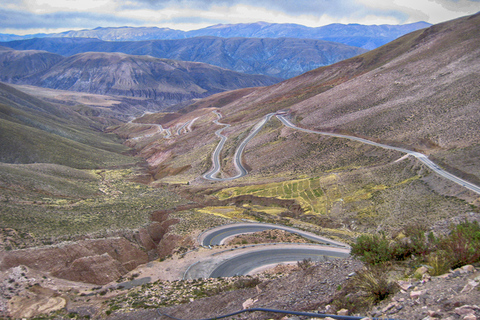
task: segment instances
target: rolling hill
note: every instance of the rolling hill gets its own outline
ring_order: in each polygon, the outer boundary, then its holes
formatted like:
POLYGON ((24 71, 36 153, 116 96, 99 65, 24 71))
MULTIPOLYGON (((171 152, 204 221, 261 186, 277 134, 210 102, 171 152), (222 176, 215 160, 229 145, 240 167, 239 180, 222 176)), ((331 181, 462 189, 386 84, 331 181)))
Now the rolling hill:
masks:
POLYGON ((9 82, 14 82, 22 78, 47 70, 57 63, 64 59, 59 55, 43 51, 30 50, 20 51, 4 47, 0 47, 0 62, 1 68, 0 77, 0 81, 9 82))

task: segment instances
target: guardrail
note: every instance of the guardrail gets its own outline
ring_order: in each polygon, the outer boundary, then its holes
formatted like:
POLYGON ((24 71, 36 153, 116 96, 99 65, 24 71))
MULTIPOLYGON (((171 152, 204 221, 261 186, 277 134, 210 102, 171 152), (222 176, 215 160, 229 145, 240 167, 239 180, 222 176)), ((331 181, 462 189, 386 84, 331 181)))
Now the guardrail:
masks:
MULTIPOLYGON (((401 319, 379 318, 373 318, 358 316, 346 316, 338 315, 324 314, 308 312, 290 311, 286 310, 282 310, 263 308, 250 308, 228 314, 212 317, 214 318, 196 319, 191 320, 213 320, 225 318, 237 315, 242 313, 263 312, 267 312, 293 315, 313 317, 314 318, 325 318, 329 317, 334 319, 345 320, 359 320, 363 319, 382 320, 399 320, 401 319)), ((177 318, 167 314, 160 312, 157 308, 157 313, 161 316, 167 317, 171 319, 178 320, 187 320, 185 319, 177 318)))

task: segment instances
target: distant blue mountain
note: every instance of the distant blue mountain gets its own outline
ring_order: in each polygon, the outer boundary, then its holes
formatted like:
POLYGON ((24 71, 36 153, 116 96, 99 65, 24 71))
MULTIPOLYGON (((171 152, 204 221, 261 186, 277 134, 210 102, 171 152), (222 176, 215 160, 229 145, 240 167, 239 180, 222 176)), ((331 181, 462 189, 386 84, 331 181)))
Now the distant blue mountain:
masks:
POLYGON ((100 27, 90 30, 70 31, 52 34, 37 34, 22 36, 7 34, 0 34, 0 41, 25 40, 23 39, 54 37, 77 38, 94 38, 106 41, 127 41, 180 39, 204 36, 213 36, 227 38, 241 37, 248 38, 295 38, 323 40, 337 42, 370 50, 385 44, 405 34, 431 26, 431 24, 424 22, 420 22, 402 25, 386 25, 332 24, 314 28, 296 24, 281 24, 261 22, 244 24, 220 24, 196 30, 184 31, 166 28, 148 27, 126 27, 104 28, 100 27))
POLYGON ((5 42, 0 42, 0 45, 18 50, 41 50, 65 56, 71 56, 79 53, 90 52, 120 52, 133 55, 163 58, 181 61, 202 62, 235 71, 250 74, 259 74, 282 79, 290 78, 319 67, 327 65, 367 52, 365 49, 334 42, 312 39, 276 38, 225 38, 208 36, 183 39, 165 40, 120 41, 104 41, 99 39, 81 38, 38 38, 5 42))

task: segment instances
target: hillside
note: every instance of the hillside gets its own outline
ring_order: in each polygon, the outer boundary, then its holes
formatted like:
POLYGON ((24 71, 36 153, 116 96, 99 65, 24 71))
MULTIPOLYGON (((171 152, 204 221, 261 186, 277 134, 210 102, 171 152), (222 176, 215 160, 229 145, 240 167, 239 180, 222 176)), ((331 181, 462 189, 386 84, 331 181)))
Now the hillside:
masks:
POLYGON ((7 85, 0 83, 0 127, 2 139, 0 141, 1 146, 0 161, 4 163, 15 163, 19 164, 32 163, 54 163, 79 168, 94 168, 122 164, 133 163, 136 161, 120 154, 128 151, 115 136, 102 133, 102 125, 65 107, 58 107, 19 91, 7 85))
MULTIPOLYGON (((144 98, 170 105, 186 100, 203 97, 223 91, 246 87, 262 86, 272 84, 279 81, 270 77, 255 75, 247 75, 200 63, 184 62, 155 58, 147 56, 134 56, 118 53, 84 53, 65 58, 54 55, 56 59, 48 67, 34 68, 24 64, 24 68, 15 68, 15 65, 20 65, 23 59, 23 51, 5 50, 3 55, 10 60, 0 68, 0 72, 8 74, 9 81, 18 84, 25 84, 48 88, 100 94, 144 98)), ((45 52, 44 56, 49 57, 53 55, 45 52)))
POLYGON ((295 76, 318 67, 328 65, 367 51, 363 49, 327 41, 307 39, 283 38, 274 39, 264 38, 236 38, 198 37, 175 40, 127 41, 116 42, 112 41, 102 41, 95 39, 73 38, 50 38, 34 39, 2 43, 2 45, 19 50, 44 50, 65 56, 88 52, 120 52, 135 55, 147 55, 159 58, 206 63, 226 69, 249 74, 258 74, 285 79, 295 76))
POLYGON ((0 47, 0 62, 1 68, 0 77, 0 81, 9 82, 14 82, 22 78, 47 70, 60 61, 64 58, 59 55, 43 51, 28 50, 24 51, 13 50, 10 48, 0 47))
MULTIPOLYGON (((185 110, 196 110, 176 118, 156 121, 165 128, 179 126, 198 117, 191 133, 181 134, 173 140, 129 140, 128 145, 137 149, 140 155, 147 157, 155 176, 165 182, 188 183, 196 189, 209 189, 209 184, 199 177, 211 168, 211 155, 218 140, 213 131, 221 127, 207 127, 217 117, 211 111, 216 109, 224 116, 220 121, 231 125, 224 133, 228 138, 222 152, 222 177, 234 176, 236 171, 232 160, 237 145, 266 114, 280 110, 288 110, 291 121, 302 127, 323 131, 343 133, 423 152, 450 171, 477 184, 480 177, 478 162, 478 100, 479 45, 478 32, 480 15, 474 15, 434 26, 402 37, 378 49, 333 65, 317 69, 300 76, 269 87, 223 93, 197 102, 185 110)), ((204 192, 220 198, 244 194, 293 198, 302 203, 305 211, 304 221, 321 221, 327 225, 345 225, 350 231, 371 230, 378 227, 393 230, 411 220, 421 224, 472 208, 467 204, 478 205, 478 196, 443 180, 412 159, 406 159, 401 152, 384 150, 352 141, 296 132, 273 119, 248 144, 242 160, 250 174, 233 182, 218 182, 214 190, 204 192), (316 178, 324 193, 317 199, 312 198, 302 179, 316 178), (324 213, 323 218, 316 217, 315 213, 324 213), (290 189, 279 192, 278 186, 290 189), (422 212, 421 216, 414 215, 418 211, 422 212)), ((126 137, 132 137, 125 126, 119 132, 126 137)))
POLYGON ((62 38, 93 38, 108 41, 123 41, 156 40, 178 39, 207 36, 211 36, 227 38, 243 37, 250 38, 291 38, 323 40, 337 42, 366 49, 374 49, 407 33, 430 26, 427 22, 420 22, 402 25, 384 25, 332 24, 314 28, 296 24, 285 24, 258 22, 256 23, 215 25, 196 30, 187 31, 175 30, 167 28, 147 27, 139 27, 97 28, 90 30, 69 31, 53 34, 43 34, 22 36, 10 35, 0 35, 0 40, 5 41, 47 37, 62 38))

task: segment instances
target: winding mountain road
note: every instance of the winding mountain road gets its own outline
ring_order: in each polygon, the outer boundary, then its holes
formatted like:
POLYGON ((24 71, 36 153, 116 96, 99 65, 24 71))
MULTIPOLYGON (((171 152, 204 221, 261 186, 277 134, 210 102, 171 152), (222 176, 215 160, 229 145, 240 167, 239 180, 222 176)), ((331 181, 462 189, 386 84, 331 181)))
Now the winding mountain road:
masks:
MULTIPOLYGON (((350 248, 344 244, 296 229, 278 225, 255 223, 248 224, 238 224, 221 226, 204 232, 199 238, 199 242, 204 246, 209 247, 223 244, 229 238, 241 234, 250 233, 272 229, 280 229, 298 234, 318 243, 314 245, 298 244, 273 244, 258 246, 247 246, 240 248, 245 251, 234 255, 228 252, 204 261, 200 261, 190 266, 185 273, 184 278, 224 277, 247 274, 260 268, 281 263, 289 263, 309 259, 317 261, 327 258, 333 258, 348 257, 350 248)), ((480 195, 480 187, 462 179, 444 170, 433 162, 424 154, 406 149, 383 144, 362 138, 334 133, 318 131, 298 127, 292 123, 281 114, 270 113, 254 126, 250 133, 237 148, 234 157, 235 166, 238 172, 236 176, 228 178, 221 178, 215 177, 220 171, 220 154, 227 138, 221 132, 231 125, 218 122, 222 116, 218 111, 214 111, 218 117, 213 123, 225 126, 214 133, 221 139, 212 156, 213 168, 204 177, 205 179, 219 181, 233 180, 244 176, 248 173, 241 163, 242 154, 247 144, 274 115, 287 127, 304 132, 348 139, 385 149, 398 151, 414 157, 424 164, 437 174, 480 195)))
POLYGON ((270 119, 275 113, 268 114, 258 123, 255 125, 249 134, 240 144, 237 148, 234 157, 234 164, 238 174, 232 177, 226 178, 220 178, 216 177, 220 171, 221 167, 220 162, 220 154, 222 150, 227 139, 228 138, 221 133, 231 125, 227 124, 221 123, 219 121, 222 117, 220 113, 217 110, 213 111, 217 116, 217 119, 213 121, 215 124, 225 126, 214 133, 221 139, 214 152, 212 156, 213 167, 210 171, 203 175, 204 178, 208 180, 221 181, 225 181, 237 179, 246 175, 248 172, 243 165, 241 160, 242 154, 247 144, 261 129, 270 119))
POLYGON ((334 249, 326 247, 316 246, 307 247, 295 244, 290 245, 284 245, 277 247, 270 246, 267 248, 258 249, 254 251, 245 252, 230 258, 214 266, 213 270, 210 271, 209 278, 222 277, 229 277, 239 275, 245 275, 257 269, 264 267, 271 266, 283 263, 295 263, 307 259, 314 261, 320 261, 333 258, 346 258, 349 254, 347 249, 334 249))
POLYGON ((334 241, 330 239, 316 235, 316 234, 293 228, 281 225, 262 223, 235 223, 237 224, 224 225, 206 231, 199 236, 199 243, 203 246, 223 245, 227 239, 238 235, 276 229, 287 231, 298 235, 315 242, 322 244, 342 247, 346 247, 346 245, 342 243, 334 241))
POLYGON ((362 138, 340 134, 317 131, 306 129, 296 126, 293 124, 283 116, 277 114, 276 117, 286 126, 290 128, 304 132, 325 135, 335 137, 343 138, 360 142, 370 145, 386 149, 395 150, 413 156, 428 167, 433 171, 439 175, 474 192, 480 195, 480 187, 474 184, 460 178, 442 169, 428 158, 427 156, 421 153, 402 148, 386 145, 362 138))
POLYGON ((237 179, 244 176, 248 173, 241 161, 242 154, 247 144, 261 129, 271 118, 274 114, 287 127, 304 132, 342 138, 357 141, 366 144, 386 149, 398 151, 413 156, 428 167, 434 172, 439 175, 480 195, 480 187, 474 184, 452 174, 442 169, 425 155, 421 153, 398 147, 391 146, 358 137, 334 133, 318 131, 302 128, 297 126, 292 123, 282 115, 273 113, 267 114, 260 122, 255 125, 249 135, 242 142, 238 147, 234 156, 234 162, 238 172, 237 176, 226 178, 221 178, 215 177, 221 170, 220 161, 220 154, 227 138, 220 133, 231 125, 219 123, 218 120, 222 118, 218 111, 214 111, 219 118, 213 122, 217 124, 227 126, 215 132, 221 139, 212 157, 213 167, 208 173, 203 176, 205 179, 217 181, 224 181, 237 179))
POLYGON ((316 235, 312 233, 293 228, 280 225, 256 223, 239 223, 235 224, 224 225, 208 230, 199 236, 198 241, 204 247, 223 244, 226 239, 236 235, 255 232, 272 229, 279 229, 288 231, 300 235, 318 243, 274 243, 244 246, 236 249, 230 248, 223 251, 213 253, 209 258, 200 260, 189 266, 184 275, 184 279, 208 278, 213 277, 226 277, 238 275, 244 275, 258 271, 265 267, 271 266, 282 263, 294 263, 307 259, 314 261, 321 261, 327 259, 348 257, 351 248, 346 244, 316 235))

